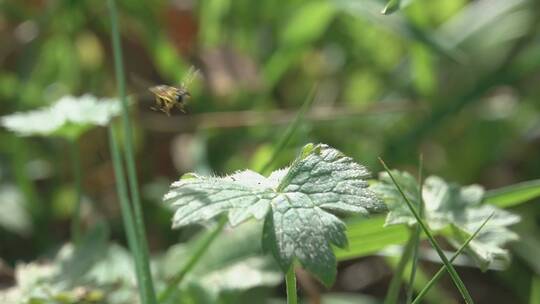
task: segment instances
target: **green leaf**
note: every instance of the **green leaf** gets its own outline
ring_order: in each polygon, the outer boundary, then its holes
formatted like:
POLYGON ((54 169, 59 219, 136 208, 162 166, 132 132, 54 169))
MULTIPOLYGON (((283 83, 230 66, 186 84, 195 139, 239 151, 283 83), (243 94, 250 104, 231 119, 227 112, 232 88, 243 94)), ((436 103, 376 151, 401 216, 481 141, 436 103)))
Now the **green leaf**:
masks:
POLYGON ((397 225, 384 227, 385 220, 383 216, 375 216, 368 219, 356 217, 347 220, 347 236, 349 243, 349 247, 345 250, 337 248, 335 252, 339 261, 356 258, 373 254, 390 245, 402 244, 406 242, 409 236, 409 229, 403 226, 397 225))
MULTIPOLYGON (((379 178, 380 182, 374 184, 372 188, 384 201, 387 204, 389 211, 387 215, 385 225, 404 224, 411 226, 415 224, 416 220, 405 203, 405 201, 393 183, 389 175, 385 173, 381 173, 379 178)), ((392 175, 394 176, 409 200, 418 209, 420 199, 418 193, 418 184, 416 179, 407 172, 404 171, 392 170, 392 175)))
POLYGON ((173 228, 208 220, 222 213, 227 213, 231 225, 236 225, 252 217, 259 219, 266 217, 263 232, 263 247, 273 254, 283 271, 287 271, 295 259, 327 285, 331 285, 335 277, 336 259, 332 251, 331 244, 341 247, 347 246, 344 222, 329 212, 369 214, 386 210, 385 207, 369 189, 365 179, 370 175, 367 169, 335 149, 323 144, 315 145, 307 145, 291 167, 273 172, 268 178, 255 172, 246 170, 227 177, 200 177, 181 180, 173 184, 164 199, 175 209, 173 228))
POLYGON ((94 126, 106 126, 112 118, 120 113, 120 103, 114 99, 99 99, 94 96, 87 94, 79 97, 69 96, 65 96, 49 107, 31 111, 19 113, 15 113, 1 118, 0 124, 11 131, 21 136, 59 136, 74 139, 94 126))
POLYGON ((281 36, 281 44, 287 47, 297 46, 311 43, 322 35, 327 28, 329 24, 333 19, 337 11, 332 3, 328 1, 316 1, 307 3, 297 10, 287 24, 281 36))
MULTIPOLYGON (((495 260, 501 260, 506 263, 509 259, 508 252, 503 247, 506 243, 517 239, 517 235, 506 227, 518 222, 520 217, 491 205, 481 204, 484 197, 484 189, 478 185, 461 186, 453 183, 448 183, 436 176, 429 176, 425 181, 422 193, 425 206, 425 218, 430 228, 446 235, 456 248, 476 230, 483 220, 493 213, 493 217, 476 238, 468 245, 468 251, 475 259, 481 268, 485 269, 495 260), (445 230, 448 226, 451 230, 445 230)), ((410 226, 415 224, 416 220, 408 208, 403 199, 395 188, 388 174, 381 173, 379 182, 373 185, 372 189, 384 199, 390 211, 387 216, 386 225, 405 224, 410 226)), ((418 206, 419 198, 416 192, 418 188, 417 182, 410 174, 403 172, 391 171, 411 202, 418 206)))
POLYGON ((485 195, 485 199, 486 203, 495 205, 502 208, 506 208, 514 206, 531 200, 535 198, 540 196, 540 180, 530 180, 532 181, 527 181, 500 188, 487 191, 485 195))
MULTIPOLYGON (((263 256, 260 242, 259 242, 262 229, 260 222, 250 221, 241 226, 226 230, 216 238, 202 255, 199 261, 189 273, 178 287, 182 290, 182 294, 194 284, 205 290, 216 297, 223 292, 247 290, 259 286, 275 286, 282 281, 283 277, 279 269, 269 256, 263 256)), ((185 256, 194 253, 200 242, 206 238, 206 232, 194 238, 186 244, 178 244, 171 247, 164 256, 157 260, 157 269, 167 282, 177 274, 179 270, 185 268, 177 261, 186 261, 185 256)))
MULTIPOLYGON (((128 250, 117 244, 113 243, 108 245, 102 254, 102 258, 97 261, 85 275, 85 277, 93 281, 102 286, 110 284, 124 284, 133 287, 135 290, 136 275, 134 269, 134 262, 131 255, 128 250)), ((134 290, 133 293, 137 293, 134 290)))
POLYGON ((79 244, 74 247, 69 247, 59 254, 60 258, 59 263, 61 267, 61 271, 57 279, 59 282, 63 281, 70 285, 74 284, 92 268, 97 262, 105 257, 105 253, 107 250, 107 243, 109 236, 109 229, 105 222, 99 221, 89 232, 84 235, 79 244))
POLYGON ((471 208, 464 210, 461 216, 452 223, 452 231, 454 232, 450 241, 454 247, 458 247, 460 242, 462 242, 472 235, 473 232, 478 229, 483 219, 493 213, 493 217, 480 232, 479 235, 472 240, 467 248, 467 252, 474 257, 481 269, 486 270, 492 262, 498 260, 508 264, 510 258, 508 250, 503 248, 506 243, 518 240, 518 235, 505 227, 515 224, 521 220, 519 216, 504 210, 489 205, 485 205, 477 208, 471 208))
POLYGON ((400 0, 389 0, 386 5, 381 11, 381 14, 386 15, 387 15, 391 14, 400 9, 400 0))

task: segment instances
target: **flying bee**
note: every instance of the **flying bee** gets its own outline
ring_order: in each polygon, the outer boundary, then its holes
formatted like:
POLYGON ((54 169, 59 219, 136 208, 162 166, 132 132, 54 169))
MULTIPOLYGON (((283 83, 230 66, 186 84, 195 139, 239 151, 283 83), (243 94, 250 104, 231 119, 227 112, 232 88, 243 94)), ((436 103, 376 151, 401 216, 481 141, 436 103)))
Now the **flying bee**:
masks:
POLYGON ((186 114, 185 108, 184 108, 187 101, 191 96, 188 90, 189 86, 193 80, 199 73, 199 71, 193 67, 191 67, 185 76, 182 82, 179 87, 170 86, 166 85, 161 85, 150 87, 149 90, 154 94, 155 100, 155 107, 151 107, 151 109, 164 112, 168 116, 170 116, 170 111, 175 107, 182 112, 186 114))

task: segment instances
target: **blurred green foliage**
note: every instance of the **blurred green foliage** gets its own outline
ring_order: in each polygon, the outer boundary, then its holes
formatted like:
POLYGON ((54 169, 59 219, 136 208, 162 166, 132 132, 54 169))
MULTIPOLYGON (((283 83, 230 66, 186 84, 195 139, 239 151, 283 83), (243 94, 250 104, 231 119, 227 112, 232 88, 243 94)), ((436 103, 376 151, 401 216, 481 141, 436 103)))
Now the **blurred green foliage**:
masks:
MULTIPOLYGON (((540 114, 540 43, 540 3, 536 0, 425 0, 399 1, 399 9, 388 16, 380 14, 388 1, 364 0, 273 1, 269 0, 172 0, 144 1, 118 0, 126 71, 130 79, 128 90, 137 101, 133 114, 138 166, 151 251, 158 253, 174 243, 188 240, 198 228, 189 227, 178 232, 170 230, 170 212, 160 204, 161 194, 154 189, 166 189, 166 184, 188 171, 219 174, 264 166, 289 123, 315 83, 318 87, 314 104, 288 146, 276 158, 273 169, 286 165, 306 142, 325 142, 367 165, 373 173, 382 170, 375 160, 378 155, 394 166, 413 172, 420 152, 424 155, 426 176, 432 173, 462 184, 478 183, 489 189, 539 178, 540 114), (193 97, 186 115, 177 114, 170 118, 150 110, 152 99, 137 79, 153 84, 178 84, 192 64, 201 70, 202 77, 190 87, 193 97)), ((116 93, 106 5, 101 1, 45 0, 3 0, 0 5, 0 116, 50 105, 64 95, 90 94, 108 98, 116 93)), ((0 189, 9 189, 22 202, 30 222, 0 225, 0 257, 9 264, 51 255, 68 236, 69 224, 65 210, 75 206, 69 189, 72 185, 66 144, 59 140, 21 139, 0 128, 0 189)), ((112 238, 124 242, 105 131, 99 128, 85 133, 81 140, 84 198, 93 202, 83 211, 85 227, 91 227, 100 217, 109 220, 112 238)), ((528 301, 529 284, 515 284, 540 275, 536 256, 540 255, 540 206, 529 202, 512 209, 524 218, 517 229, 523 241, 510 248, 517 255, 508 271, 488 275, 490 287, 505 283, 507 293, 528 301)), ((404 240, 405 231, 396 226, 389 238, 404 240)), ((12 201, 4 203, 1 195, 0 208, 13 208, 12 201)))

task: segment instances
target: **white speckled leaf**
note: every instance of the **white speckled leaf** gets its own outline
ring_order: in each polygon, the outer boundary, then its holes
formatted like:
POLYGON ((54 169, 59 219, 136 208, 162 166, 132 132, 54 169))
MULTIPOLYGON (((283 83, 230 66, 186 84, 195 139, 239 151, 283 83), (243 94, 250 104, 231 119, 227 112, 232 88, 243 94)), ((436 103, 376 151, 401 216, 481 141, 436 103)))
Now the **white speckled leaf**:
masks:
MULTIPOLYGON (((422 194, 425 206, 425 218, 430 228, 434 230, 441 230, 446 227, 451 226, 453 234, 449 235, 449 240, 457 249, 475 231, 490 214, 495 214, 480 232, 476 238, 471 241, 468 247, 468 251, 476 260, 481 269, 485 269, 495 260, 506 262, 510 261, 507 250, 503 248, 506 243, 517 239, 517 235, 506 227, 519 222, 519 216, 491 205, 481 205, 485 189, 478 185, 461 186, 453 183, 448 183, 438 176, 430 176, 425 180, 422 194)), ((401 224, 413 225, 417 222, 400 194, 387 173, 381 173, 379 182, 372 186, 373 191, 383 198, 390 210, 386 219, 386 225, 401 224)), ((394 171, 392 173, 410 201, 415 205, 419 205, 418 184, 413 176, 405 172, 394 171)))
POLYGON ((49 107, 31 111, 12 114, 1 118, 1 124, 5 127, 21 136, 49 136, 53 135, 71 138, 76 138, 93 126, 105 126, 112 118, 120 113, 120 104, 117 100, 111 99, 100 99, 91 95, 87 94, 79 97, 69 96, 65 96, 49 107))
POLYGON ((253 171, 243 171, 227 177, 204 177, 184 178, 172 184, 170 190, 164 197, 165 201, 174 208, 175 212, 173 219, 173 228, 203 222, 213 218, 222 213, 228 212, 229 222, 234 226, 252 217, 260 220, 265 217, 271 201, 277 194, 270 188, 265 187, 267 179, 253 171))
POLYGON ((307 269, 327 285, 331 285, 335 279, 336 269, 336 260, 330 245, 342 247, 347 245, 344 222, 330 212, 367 214, 386 210, 384 205, 369 189, 365 180, 369 175, 367 169, 331 147, 321 144, 315 146, 311 144, 305 147, 300 155, 292 164, 290 168, 276 171, 266 178, 253 171, 243 171, 227 177, 202 177, 191 174, 172 185, 164 200, 175 209, 173 228, 208 220, 222 213, 227 213, 231 224, 236 225, 252 217, 260 219, 266 216, 263 235, 263 246, 274 255, 282 269, 286 271, 296 259, 307 269))

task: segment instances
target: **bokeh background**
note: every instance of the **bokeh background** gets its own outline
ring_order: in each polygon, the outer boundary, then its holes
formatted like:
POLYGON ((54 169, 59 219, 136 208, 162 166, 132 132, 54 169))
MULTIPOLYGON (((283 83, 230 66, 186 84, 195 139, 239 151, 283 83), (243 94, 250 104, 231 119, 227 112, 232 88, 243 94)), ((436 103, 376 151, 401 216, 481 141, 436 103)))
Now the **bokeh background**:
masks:
MULTIPOLYGON (((186 171, 220 175, 246 168, 259 170, 270 157, 279 139, 313 89, 316 98, 289 145, 279 155, 273 168, 285 166, 306 142, 325 142, 366 165, 374 174, 382 170, 376 159, 381 156, 392 166, 415 173, 420 153, 424 158, 425 174, 435 174, 463 184, 477 183, 491 189, 540 177, 540 3, 536 0, 403 0, 401 10, 387 16, 380 14, 385 2, 372 0, 284 1, 262 0, 175 0, 141 1, 119 0, 121 31, 129 93, 136 101, 133 111, 138 172, 151 251, 155 253, 188 239, 196 228, 170 231, 170 213, 160 202, 170 183, 186 171), (200 69, 200 75, 189 87, 192 97, 185 114, 177 113, 169 117, 149 109, 153 100, 146 88, 153 84, 180 84, 190 66, 200 69)), ((87 93, 105 97, 116 93, 107 5, 102 1, 44 0, 3 0, 0 5, 0 116, 48 105, 67 94, 79 95, 87 93)), ((19 138, 0 128, 0 256, 6 265, 38 259, 52 253, 69 238, 69 225, 75 197, 67 144, 62 140, 38 138, 19 138)), ((532 274, 540 272, 540 230, 540 210, 538 200, 513 209, 524 218, 516 228, 523 240, 512 246, 513 262, 507 270, 482 274, 476 270, 466 270, 466 281, 484 303, 526 302, 532 274)), ((122 243, 124 239, 105 128, 94 128, 80 139, 84 196, 84 223, 89 226, 99 218, 105 218, 111 226, 112 238, 122 243)), ((352 291, 342 282, 334 290, 382 296, 392 273, 386 269, 352 291)), ((448 300, 456 295, 449 283, 448 300)), ((273 290, 275 296, 283 295, 282 287, 273 290)))

